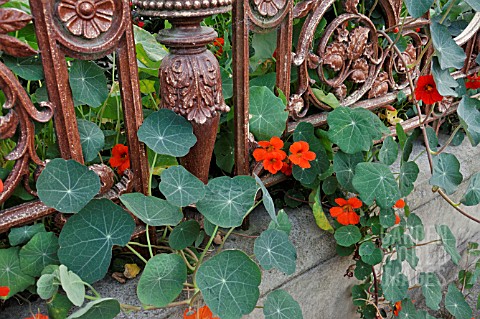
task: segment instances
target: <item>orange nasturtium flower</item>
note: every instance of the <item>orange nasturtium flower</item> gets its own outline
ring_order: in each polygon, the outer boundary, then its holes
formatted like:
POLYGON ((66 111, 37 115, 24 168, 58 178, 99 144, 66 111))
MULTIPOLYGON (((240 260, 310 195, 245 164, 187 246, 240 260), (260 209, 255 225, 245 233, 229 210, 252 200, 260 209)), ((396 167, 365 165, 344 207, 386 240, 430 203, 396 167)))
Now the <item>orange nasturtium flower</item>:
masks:
POLYGON ((398 316, 400 311, 401 311, 402 307, 401 306, 401 301, 397 301, 394 306, 394 308, 393 312, 395 316, 398 316))
POLYGON ((273 174, 275 174, 283 168, 283 161, 286 157, 286 153, 280 150, 275 152, 267 153, 264 160, 263 161, 263 165, 266 170, 273 174))
POLYGON ((421 100, 426 104, 430 105, 443 100, 443 96, 438 92, 433 76, 430 74, 428 75, 420 76, 417 83, 417 87, 415 89, 415 97, 417 100, 421 100))
POLYGON ((395 214, 395 225, 398 225, 401 221, 401 219, 399 215, 397 214, 395 214))
POLYGON ((394 208, 398 208, 401 209, 405 207, 405 201, 402 199, 398 199, 400 200, 397 200, 394 206, 394 208))
POLYGON ((7 286, 0 286, 0 297, 4 297, 8 296, 8 295, 10 292, 10 288, 7 286))
POLYGON ((224 38, 218 37, 218 39, 217 37, 213 43, 213 46, 216 47, 216 51, 215 55, 218 57, 222 55, 223 54, 224 38))
POLYGON ((120 175, 127 169, 130 168, 130 163, 128 150, 128 146, 126 146, 122 144, 117 144, 113 147, 112 152, 112 156, 109 161, 110 165, 114 168, 118 168, 117 169, 120 175))
POLYGON ((282 140, 280 138, 276 137, 272 137, 269 141, 259 141, 258 144, 259 144, 261 148, 258 148, 254 150, 253 155, 256 161, 263 161, 268 153, 272 153, 280 151, 284 144, 282 140))
POLYGON ((292 164, 289 160, 288 157, 284 163, 283 161, 283 165, 281 169, 279 170, 286 176, 291 176, 292 174, 292 164))
POLYGON ((465 83, 467 89, 479 89, 480 87, 480 76, 477 74, 473 74, 475 75, 468 75, 465 83))
POLYGON ((310 162, 316 158, 316 154, 314 152, 310 151, 309 150, 309 144, 303 141, 299 141, 294 143, 290 146, 290 150, 291 154, 288 159, 294 164, 299 166, 302 168, 309 168, 311 167, 310 162))
POLYGON ((2 180, 0 178, 0 192, 1 194, 4 190, 4 185, 2 180))
POLYGON ((44 315, 38 312, 37 314, 36 314, 32 317, 24 318, 27 319, 48 319, 50 318, 46 315, 44 315))
POLYGON ((220 319, 217 317, 213 317, 213 314, 209 307, 205 305, 199 309, 198 314, 195 310, 187 308, 184 312, 183 318, 186 319, 220 319))
POLYGON ((336 218, 339 223, 343 225, 357 225, 360 221, 360 216, 353 210, 362 207, 362 202, 355 197, 348 199, 348 200, 341 198, 334 199, 339 206, 337 207, 333 207, 329 210, 332 217, 336 218))

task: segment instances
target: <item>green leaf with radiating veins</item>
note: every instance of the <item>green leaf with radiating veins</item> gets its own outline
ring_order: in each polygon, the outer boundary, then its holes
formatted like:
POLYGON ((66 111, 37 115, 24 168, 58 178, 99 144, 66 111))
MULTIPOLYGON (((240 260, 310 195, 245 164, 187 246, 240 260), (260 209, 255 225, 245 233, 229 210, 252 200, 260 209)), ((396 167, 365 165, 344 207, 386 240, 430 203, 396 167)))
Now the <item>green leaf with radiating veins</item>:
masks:
MULTIPOLYGON (((465 0, 465 2, 469 4, 474 10, 475 11, 480 12, 480 2, 479 2, 476 0, 465 0)), ((480 58, 477 57, 477 63, 479 63, 480 59, 480 58)))
POLYGON ((397 200, 401 197, 398 185, 393 174, 390 170, 389 167, 384 164, 376 163, 359 163, 356 167, 355 175, 352 182, 353 186, 359 193, 361 198, 366 204, 371 205, 375 201, 382 208, 389 208, 393 206, 397 200))
POLYGON ((145 143, 150 149, 159 154, 180 157, 185 156, 196 143, 197 139, 193 133, 193 129, 191 125, 186 119, 179 115, 168 109, 161 109, 149 115, 142 124, 137 133, 139 140, 145 143))
POLYGON ((402 306, 399 312, 398 317, 400 319, 418 319, 417 315, 418 315, 416 308, 410 299, 409 299, 402 301, 402 306))
POLYGON ((197 203, 197 209, 212 223, 221 227, 236 227, 241 225, 245 216, 254 203, 254 198, 257 191, 257 184, 254 178, 249 176, 237 176, 233 178, 224 176, 210 180, 206 188, 206 194, 204 198, 197 203))
POLYGON ((414 187, 414 183, 417 179, 419 172, 418 166, 415 162, 411 161, 409 162, 403 162, 400 169, 399 188, 402 197, 406 197, 413 191, 414 187))
POLYGON ((37 293, 40 297, 41 298, 45 300, 49 299, 56 294, 60 285, 60 279, 57 271, 57 273, 55 274, 43 274, 38 280, 36 284, 37 288, 37 293))
POLYGON ((391 136, 388 136, 384 141, 380 150, 379 155, 379 160, 384 164, 388 165, 392 165, 396 160, 398 156, 398 145, 391 136))
POLYGON ((286 291, 279 289, 268 294, 267 299, 264 305, 263 310, 264 315, 266 319, 303 319, 302 311, 297 301, 292 298, 286 291))
POLYGON ((442 287, 440 282, 436 274, 429 272, 430 273, 421 272, 419 278, 419 283, 422 287, 422 292, 426 300, 426 304, 430 309, 435 310, 439 310, 439 305, 442 299, 442 287))
POLYGON ((463 176, 460 172, 460 164, 458 160, 455 155, 447 153, 442 153, 433 158, 434 169, 433 174, 429 182, 431 186, 434 185, 439 187, 445 190, 445 193, 449 195, 454 193, 463 180, 463 176))
POLYGON ((444 247, 445 251, 450 255, 453 262, 458 265, 458 263, 461 257, 458 251, 456 243, 456 239, 450 229, 447 225, 436 225, 435 227, 436 231, 440 237, 444 247))
POLYGON ((433 45, 435 49, 435 54, 438 58, 440 65, 442 69, 452 68, 461 69, 463 65, 466 58, 466 55, 464 51, 453 39, 447 27, 436 22, 432 22, 430 27, 433 45))
POLYGON ((14 228, 11 229, 9 234, 8 236, 9 242, 11 246, 15 246, 26 243, 28 241, 35 235, 40 232, 46 232, 45 227, 43 223, 38 223, 33 225, 14 228))
POLYGON ((6 249, 0 249, 0 286, 6 286, 10 288, 9 294, 5 297, 0 297, 0 300, 9 298, 15 294, 24 290, 35 283, 34 277, 28 275, 22 272, 20 267, 19 254, 19 247, 13 247, 6 249))
POLYGON ((41 201, 46 205, 64 213, 74 213, 79 211, 100 191, 100 180, 96 173, 90 170, 85 166, 73 160, 65 160, 60 158, 56 158, 47 163, 46 167, 41 173, 38 179, 37 184, 38 195, 41 201))
POLYGON ((418 18, 424 15, 429 10, 432 5, 434 1, 435 0, 405 0, 405 4, 407 8, 408 11, 413 18, 418 18))
POLYGON ((140 27, 133 25, 134 31, 134 36, 136 45, 141 45, 149 59, 155 62, 160 61, 165 57, 168 53, 162 45, 156 40, 154 35, 140 27))
POLYGON ((408 229, 410 234, 414 239, 418 241, 422 241, 425 237, 425 232, 423 223, 420 218, 415 214, 413 213, 408 216, 406 223, 406 229, 408 229))
POLYGON ((480 173, 477 173, 471 177, 468 187, 466 192, 461 200, 461 203, 467 206, 474 206, 480 203, 480 173))
POLYGON ((180 208, 171 204, 167 201, 153 196, 147 196, 141 193, 132 193, 128 194, 120 195, 120 200, 125 206, 131 212, 145 223, 151 226, 175 226, 182 220, 183 216, 180 208))
POLYGON ((457 97, 458 93, 455 90, 459 85, 457 81, 453 77, 448 69, 441 69, 437 57, 433 57, 432 62, 432 68, 431 68, 434 79, 438 92, 443 96, 450 96, 457 97))
POLYGON ((91 201, 87 206, 78 213, 69 218, 62 230, 59 237, 60 248, 58 254, 61 263, 65 265, 71 270, 81 277, 86 282, 91 283, 101 279, 105 276, 111 261, 113 245, 125 246, 130 239, 135 227, 135 223, 132 217, 123 209, 109 200, 105 199, 91 201))
POLYGON ((352 245, 357 243, 361 238, 361 235, 360 231, 357 227, 352 225, 347 225, 349 226, 343 226, 337 229, 335 232, 334 236, 337 242, 340 246, 348 247, 352 245))
POLYGON ((139 299, 143 304, 150 305, 157 307, 164 307, 178 297, 182 291, 183 287, 183 283, 187 280, 187 269, 185 263, 180 255, 170 254, 161 254, 155 256, 149 260, 141 276, 137 289, 137 294, 139 299))
POLYGON ((269 224, 268 229, 275 229, 283 231, 288 235, 289 235, 291 231, 292 225, 286 212, 282 209, 278 211, 277 218, 277 223, 272 220, 269 224))
POLYGON ((472 319, 472 310, 466 301, 464 296, 455 286, 455 284, 450 284, 445 298, 445 308, 457 319, 472 319))
POLYGON ((103 104, 108 97, 109 91, 107 85, 107 79, 105 75, 104 70, 92 61, 74 60, 71 65, 69 76, 69 80, 72 93, 76 100, 82 104, 85 104, 95 108, 103 104))
POLYGON ((81 119, 77 120, 80 138, 82 149, 83 154, 86 162, 89 162, 93 160, 97 157, 99 152, 103 149, 105 142, 105 137, 103 132, 95 123, 81 119))
POLYGON ((364 262, 370 265, 375 265, 381 262, 383 258, 383 252, 379 248, 375 246, 375 244, 369 241, 361 244, 359 248, 359 253, 361 257, 364 262))
POLYGON ((356 193, 357 192, 353 186, 352 182, 357 164, 363 162, 363 156, 362 152, 352 154, 348 154, 338 151, 334 156, 333 163, 333 167, 336 174, 337 179, 340 185, 350 192, 356 193))
POLYGON ((258 267, 244 252, 236 250, 226 250, 211 258, 205 262, 199 267, 196 278, 197 284, 208 307, 222 319, 239 319, 244 315, 248 314, 254 310, 259 297, 259 287, 261 280, 261 273, 258 267))
POLYGON ((266 87, 252 87, 250 90, 250 100, 249 109, 250 115, 249 126, 250 130, 258 140, 268 140, 274 136, 281 136, 284 130, 288 116, 288 111, 286 111, 282 100, 274 94, 271 90, 266 87))
POLYGON ((354 272, 355 278, 357 278, 359 280, 364 280, 372 274, 372 269, 371 265, 369 265, 360 260, 359 259, 356 263, 356 264, 354 272))
POLYGON ((20 263, 21 268, 24 273, 34 277, 39 277, 43 269, 47 266, 53 264, 59 264, 57 253, 59 247, 57 236, 51 232, 40 232, 35 235, 26 245, 22 247, 19 253, 20 263))
POLYGON ((72 303, 77 306, 81 306, 85 298, 85 286, 82 280, 78 275, 71 271, 67 269, 66 265, 60 265, 58 272, 61 284, 62 285, 62 289, 66 292, 67 296, 72 303))
POLYGON ((22 78, 29 81, 36 81, 44 79, 44 74, 43 69, 42 62, 39 55, 24 58, 22 57, 14 57, 6 55, 3 55, 2 59, 5 65, 10 69, 17 75, 22 78))
POLYGON ((465 95, 460 102, 458 108, 457 113, 460 118, 461 124, 465 130, 470 141, 473 147, 480 143, 480 101, 476 99, 471 98, 465 95))
POLYGON ((408 287, 409 287, 408 279, 402 272, 402 266, 400 260, 391 260, 387 261, 383 267, 382 284, 382 288, 384 293, 385 299, 393 303, 399 301, 403 299, 407 296, 408 287))
POLYGON ((260 178, 255 174, 254 173, 254 177, 258 186, 261 187, 263 204, 270 217, 274 223, 278 223, 275 208, 272 197, 270 195, 267 189, 260 178))
POLYGON ((260 235, 255 241, 254 248, 254 254, 262 267, 267 270, 274 268, 276 268, 288 275, 294 274, 296 267, 296 249, 290 241, 287 234, 280 230, 268 229, 263 232, 260 235))
POLYGON ((66 319, 112 319, 116 317, 120 313, 121 309, 118 300, 111 298, 102 298, 90 302, 82 308, 73 313, 66 319))
POLYGON ((205 194, 205 185, 195 176, 189 172, 182 166, 172 166, 162 172, 160 185, 159 186, 160 190, 169 202, 176 206, 183 207, 195 203, 199 200, 202 199, 205 194))
POLYGON ((198 222, 194 220, 189 220, 184 222, 183 222, 176 226, 171 233, 168 239, 169 244, 171 248, 177 250, 181 250, 193 244, 197 238, 200 232, 200 226, 198 222))

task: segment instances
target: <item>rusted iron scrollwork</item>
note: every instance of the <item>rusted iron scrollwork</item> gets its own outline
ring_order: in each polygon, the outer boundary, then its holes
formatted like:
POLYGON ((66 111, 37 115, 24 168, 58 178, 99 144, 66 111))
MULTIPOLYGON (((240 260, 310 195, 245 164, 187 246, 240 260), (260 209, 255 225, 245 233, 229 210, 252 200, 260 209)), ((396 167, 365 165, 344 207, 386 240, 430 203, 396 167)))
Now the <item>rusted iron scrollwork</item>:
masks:
POLYGON ((139 14, 147 16, 154 16, 168 19, 172 24, 172 29, 163 30, 159 33, 158 40, 170 49, 170 53, 163 59, 159 72, 162 101, 162 107, 171 109, 189 120, 197 137, 197 143, 181 161, 185 167, 204 182, 208 183, 208 174, 219 121, 220 112, 226 112, 230 109, 225 103, 222 92, 222 85, 219 65, 215 56, 205 46, 213 42, 218 34, 211 28, 199 26, 202 20, 211 15, 230 11, 232 0, 173 1, 169 0, 143 1, 138 0, 133 2, 139 9, 139 14))
MULTIPOLYGON (((33 120, 44 122, 54 118, 56 136, 61 156, 65 159, 73 159, 83 164, 83 157, 72 95, 69 84, 66 56, 87 60, 100 58, 115 51, 117 62, 126 136, 130 154, 132 172, 128 171, 119 184, 113 186, 113 173, 110 168, 104 165, 95 165, 89 168, 99 175, 101 182, 101 195, 115 200, 121 192, 135 190, 146 194, 148 190, 149 169, 144 145, 139 141, 136 133, 143 121, 142 105, 139 86, 135 47, 129 2, 121 0, 31 0, 30 4, 40 53, 44 70, 45 81, 50 103, 40 104, 45 108, 40 111, 35 108, 20 84, 13 75, 4 65, 0 63, 0 87, 8 98, 3 108, 11 111, 0 119, 0 139, 11 138, 17 131, 19 136, 16 148, 5 159, 15 161, 14 168, 5 183, 5 190, 0 196, 0 203, 4 202, 12 193, 23 177, 28 190, 29 163, 33 162, 39 166, 33 177, 38 176, 45 164, 35 153, 33 120)), ((38 201, 14 207, 0 212, 0 232, 6 231, 11 227, 37 219, 55 212, 38 201)), ((3 42, 6 35, 0 34, 0 46, 2 51, 15 56, 25 56, 37 53, 20 46, 20 44, 10 39, 10 43, 19 48, 14 50, 3 42)), ((26 25, 31 19, 24 14, 6 31, 0 29, 0 33, 5 33, 19 29, 26 25)))

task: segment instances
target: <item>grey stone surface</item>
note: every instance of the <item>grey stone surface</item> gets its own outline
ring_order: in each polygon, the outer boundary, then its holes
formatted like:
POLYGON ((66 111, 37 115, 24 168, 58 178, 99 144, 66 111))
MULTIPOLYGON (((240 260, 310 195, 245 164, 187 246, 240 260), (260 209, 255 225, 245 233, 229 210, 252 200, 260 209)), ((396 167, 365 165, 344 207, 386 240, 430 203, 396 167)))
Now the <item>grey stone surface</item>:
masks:
MULTIPOLYGON (((292 276, 287 276, 276 270, 264 271, 262 275, 261 294, 259 305, 262 305, 268 292, 279 288, 287 291, 300 303, 305 319, 341 319, 358 318, 351 301, 350 290, 356 281, 344 276, 346 269, 354 262, 350 259, 336 256, 333 236, 318 229, 314 221, 310 208, 306 206, 286 211, 293 225, 291 238, 297 249, 298 259, 296 271, 292 276)), ((433 225, 438 224, 447 224, 458 238, 459 247, 462 251, 470 240, 480 242, 480 226, 472 222, 458 213, 433 191, 429 183, 430 175, 426 155, 421 153, 423 149, 419 142, 414 149, 411 159, 419 157, 417 161, 420 168, 420 174, 413 193, 407 200, 413 212, 419 215, 427 226, 425 242, 438 238, 433 225)), ((411 281, 415 283, 418 274, 423 271, 434 271, 439 273, 442 283, 446 284, 452 281, 458 270, 439 244, 418 247, 418 254, 421 261, 415 272, 406 263, 404 266, 411 281)), ((461 198, 471 176, 480 170, 480 148, 472 148, 466 140, 461 147, 447 149, 461 160, 464 183, 460 189, 452 198, 457 201, 461 198)), ((123 285, 116 283, 112 278, 107 278, 94 285, 103 296, 118 298, 123 303, 139 305, 135 290, 138 279, 130 281, 123 285)), ((165 310, 136 312, 127 314, 123 313, 116 318, 135 318, 182 319, 183 309, 167 309, 165 310)), ((251 227, 247 232, 237 231, 236 233, 248 236, 255 236, 268 227, 269 217, 263 209, 258 209, 251 215, 251 227)), ((252 254, 254 239, 233 233, 225 248, 244 249, 248 254, 252 254)), ((27 305, 12 305, 0 314, 1 319, 15 319, 29 316, 27 305)), ((256 309, 247 319, 263 319, 262 309, 256 309)), ((418 290, 411 292, 419 305, 424 304, 418 290)), ((477 208, 470 208, 466 210, 474 216, 480 217, 480 213, 477 208)), ((32 309, 44 309, 43 303, 36 302, 32 304, 32 309)), ((472 306, 476 302, 476 298, 471 297, 472 306)))

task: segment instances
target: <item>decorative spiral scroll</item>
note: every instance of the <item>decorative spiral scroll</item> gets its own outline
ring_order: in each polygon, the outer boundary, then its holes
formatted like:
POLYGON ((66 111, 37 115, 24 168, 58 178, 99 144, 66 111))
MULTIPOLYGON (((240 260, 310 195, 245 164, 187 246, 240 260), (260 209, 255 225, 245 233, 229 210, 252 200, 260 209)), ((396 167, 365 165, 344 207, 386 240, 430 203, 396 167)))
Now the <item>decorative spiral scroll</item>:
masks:
POLYGON ((249 6, 247 8, 247 13, 250 19, 257 28, 264 29, 268 29, 276 27, 281 24, 290 10, 289 9, 293 7, 293 0, 245 0, 249 2, 249 6))
POLYGON ((129 18, 129 2, 121 0, 57 0, 55 4, 51 9, 54 17, 54 26, 59 43, 63 46, 68 55, 80 59, 93 59, 107 54, 112 51, 118 44, 119 40, 123 34, 129 18))
POLYGON ((32 103, 22 86, 15 76, 4 64, 0 63, 0 89, 4 92, 6 101, 2 108, 9 110, 7 114, 0 117, 0 140, 11 138, 18 132, 18 138, 16 146, 4 159, 15 161, 12 171, 4 182, 5 186, 4 192, 0 193, 0 203, 2 203, 11 196, 15 189, 29 173, 29 164, 32 162, 42 167, 45 163, 39 158, 35 151, 34 139, 35 135, 34 125, 32 120, 39 122, 47 122, 53 117, 53 106, 47 102, 39 103, 43 110, 38 110, 32 103))

